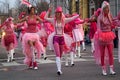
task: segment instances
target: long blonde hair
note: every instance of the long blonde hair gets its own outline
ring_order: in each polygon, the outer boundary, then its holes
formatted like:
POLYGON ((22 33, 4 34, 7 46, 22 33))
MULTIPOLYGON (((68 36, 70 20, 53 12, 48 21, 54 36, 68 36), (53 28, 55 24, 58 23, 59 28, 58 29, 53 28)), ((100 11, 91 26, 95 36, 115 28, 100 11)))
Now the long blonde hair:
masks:
POLYGON ((108 14, 108 18, 110 23, 112 24, 112 15, 110 11, 110 6, 108 2, 107 1, 103 1, 101 9, 102 9, 101 12, 100 16, 102 17, 102 21, 104 22, 104 11, 103 11, 106 6, 108 6, 109 11, 108 14))

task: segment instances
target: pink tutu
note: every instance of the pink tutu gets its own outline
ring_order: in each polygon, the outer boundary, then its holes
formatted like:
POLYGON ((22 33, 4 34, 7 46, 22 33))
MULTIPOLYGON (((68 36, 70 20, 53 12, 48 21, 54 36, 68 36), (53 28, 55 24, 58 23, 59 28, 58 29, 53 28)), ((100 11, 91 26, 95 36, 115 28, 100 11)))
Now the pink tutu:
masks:
MULTIPOLYGON (((67 52, 69 52, 71 46, 73 42, 73 41, 72 37, 68 36, 70 35, 64 34, 65 44, 64 49, 65 47, 64 51, 67 52), (66 48, 67 50, 68 51, 65 50, 66 48)), ((54 50, 53 43, 53 38, 55 34, 55 32, 51 33, 48 37, 48 39, 47 43, 48 41, 48 46, 50 50, 54 50)))
POLYGON ((104 43, 109 42, 110 42, 116 37, 114 33, 111 31, 107 32, 100 32, 98 33, 99 37, 99 41, 102 42, 106 42, 104 43))
MULTIPOLYGON (((94 33, 94 39, 93 37, 94 40, 94 44, 95 48, 94 55, 93 53, 95 60, 96 64, 101 65, 101 59, 100 46, 101 43, 99 41, 99 32, 101 31, 96 31, 95 35, 94 33)), ((108 54, 108 50, 109 49, 105 48, 105 63, 108 64, 108 58, 109 60, 108 54)))
POLYGON ((73 29, 72 34, 73 32, 73 38, 74 42, 78 42, 83 41, 83 37, 79 29, 73 29))
POLYGON ((31 48, 28 43, 29 39, 31 41, 35 41, 36 43, 34 47, 37 51, 37 58, 40 58, 41 53, 44 53, 45 51, 42 44, 39 40, 39 35, 36 33, 25 33, 23 36, 22 40, 23 38, 22 42, 23 50, 24 55, 25 53, 25 58, 24 63, 25 63, 29 62, 29 58, 30 60, 33 55, 31 51, 31 48))
POLYGON ((17 45, 17 39, 15 34, 14 33, 12 34, 6 35, 2 37, 2 42, 1 40, 3 47, 4 47, 8 50, 14 49, 17 45), (10 44, 13 43, 13 45, 11 47, 10 44))
POLYGON ((38 33, 41 39, 41 37, 47 37, 47 32, 46 34, 45 28, 41 28, 38 33))

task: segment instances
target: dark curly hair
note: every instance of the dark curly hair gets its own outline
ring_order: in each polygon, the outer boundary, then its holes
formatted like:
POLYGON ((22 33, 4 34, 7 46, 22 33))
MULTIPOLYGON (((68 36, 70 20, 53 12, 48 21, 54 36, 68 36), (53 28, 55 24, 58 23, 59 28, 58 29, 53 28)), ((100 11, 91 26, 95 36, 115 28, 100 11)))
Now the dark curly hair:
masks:
POLYGON ((33 5, 32 7, 28 7, 28 13, 29 15, 33 7, 35 12, 36 9, 33 5))

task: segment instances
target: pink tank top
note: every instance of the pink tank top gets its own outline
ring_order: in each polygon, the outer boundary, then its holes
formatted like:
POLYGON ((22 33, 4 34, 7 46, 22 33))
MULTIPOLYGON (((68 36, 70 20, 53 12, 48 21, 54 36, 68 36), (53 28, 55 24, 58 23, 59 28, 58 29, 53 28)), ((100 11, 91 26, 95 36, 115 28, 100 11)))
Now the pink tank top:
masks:
POLYGON ((6 26, 5 31, 6 35, 13 34, 14 33, 12 28, 10 27, 12 26, 6 26))
POLYGON ((26 30, 26 32, 32 33, 36 33, 37 31, 37 20, 35 15, 34 18, 32 18, 28 17, 27 20, 28 18, 27 22, 28 26, 26 30))
POLYGON ((57 23, 56 21, 55 30, 56 35, 63 35, 64 31, 64 26, 63 28, 62 23, 57 23))
POLYGON ((100 27, 102 31, 106 32, 107 31, 111 31, 111 24, 108 18, 105 17, 103 22, 99 23, 102 25, 100 27))

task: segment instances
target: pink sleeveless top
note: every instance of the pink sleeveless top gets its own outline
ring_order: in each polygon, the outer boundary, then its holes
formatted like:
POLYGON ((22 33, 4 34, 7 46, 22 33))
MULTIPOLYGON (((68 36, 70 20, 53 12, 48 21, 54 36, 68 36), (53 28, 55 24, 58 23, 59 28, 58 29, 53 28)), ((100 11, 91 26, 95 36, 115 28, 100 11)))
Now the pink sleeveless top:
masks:
POLYGON ((8 35, 14 34, 13 29, 12 30, 11 26, 9 26, 5 28, 5 32, 7 36, 8 35))
POLYGON ((37 31, 37 20, 35 15, 34 18, 30 18, 28 15, 27 22, 28 26, 26 30, 26 32, 31 33, 36 33, 37 31))
POLYGON ((57 23, 56 21, 55 30, 56 35, 63 35, 64 31, 64 26, 62 26, 62 23, 57 23))

